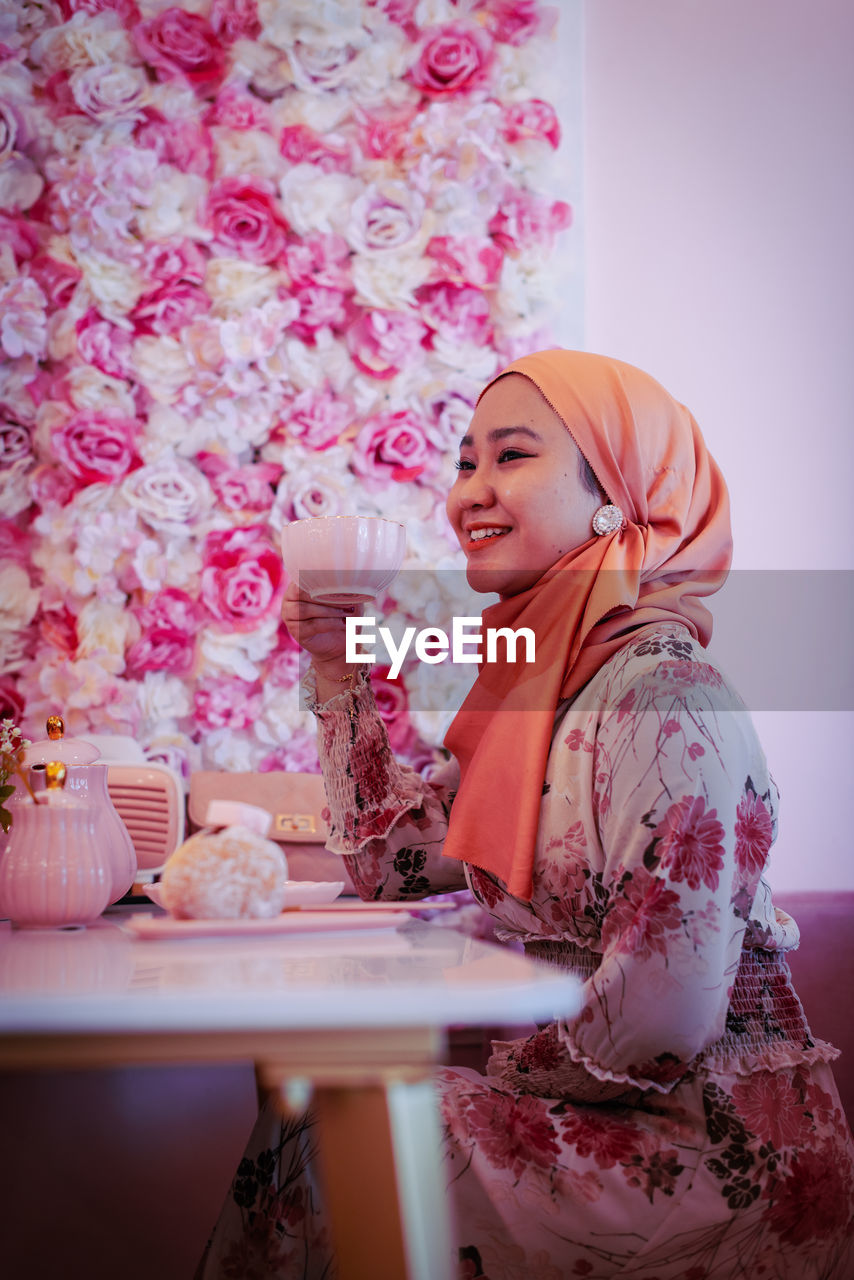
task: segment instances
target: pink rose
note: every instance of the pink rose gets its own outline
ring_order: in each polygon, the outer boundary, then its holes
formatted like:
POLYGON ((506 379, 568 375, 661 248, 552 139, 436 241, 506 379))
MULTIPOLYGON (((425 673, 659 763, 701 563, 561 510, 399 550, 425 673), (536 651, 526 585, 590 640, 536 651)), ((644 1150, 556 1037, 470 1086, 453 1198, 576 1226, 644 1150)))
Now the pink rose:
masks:
POLYGON ((58 607, 43 610, 39 619, 39 631, 42 640, 53 649, 73 659, 78 649, 77 618, 65 604, 58 607))
POLYGON ((214 31, 206 18, 175 7, 170 8, 135 26, 132 33, 141 57, 151 66, 161 80, 184 79, 195 88, 205 89, 222 78, 225 70, 224 51, 214 31))
POLYGON ((349 402, 335 395, 327 388, 320 391, 307 389, 298 394, 285 414, 283 424, 283 432, 286 437, 300 440, 306 447, 316 450, 323 450, 334 444, 352 420, 353 410, 349 402))
POLYGON ((260 621, 277 613, 284 588, 284 572, 280 556, 272 547, 262 526, 255 525, 226 531, 213 532, 207 536, 203 549, 204 565, 201 578, 201 598, 212 615, 236 631, 252 631, 260 621))
POLYGON ((11 249, 17 265, 34 258, 39 246, 39 238, 31 223, 22 216, 11 215, 0 212, 0 246, 7 246, 11 249))
POLYGON ((1 676, 0 681, 0 719, 10 719, 20 726, 24 717, 26 704, 23 692, 14 679, 9 676, 1 676))
POLYGON ((233 676, 223 676, 213 680, 205 680, 196 688, 193 707, 193 716, 197 724, 204 729, 213 730, 225 728, 243 730, 251 727, 261 711, 261 694, 259 685, 250 683, 233 676))
POLYGON ((380 380, 392 379, 402 368, 410 364, 420 355, 422 342, 427 332, 421 321, 411 313, 376 308, 361 313, 347 331, 346 345, 354 362, 361 371, 380 380))
POLYGON ((555 150, 559 146, 561 135, 560 125, 554 108, 549 104, 539 99, 531 99, 524 102, 512 104, 504 108, 503 131, 505 139, 511 143, 533 139, 545 139, 555 150))
POLYGON ((84 486, 98 482, 115 483, 141 463, 135 449, 140 424, 111 411, 82 410, 73 415, 65 424, 54 431, 51 442, 54 454, 84 486))
POLYGON ((134 138, 139 146, 154 151, 161 163, 172 165, 183 172, 210 178, 214 169, 213 146, 208 128, 198 121, 180 118, 172 120, 164 119, 158 111, 146 110, 144 122, 135 130, 134 138))
POLYGON ((426 249, 427 256, 434 260, 441 275, 457 283, 467 283, 481 287, 497 284, 504 256, 500 248, 490 239, 475 237, 454 237, 440 236, 431 238, 426 249))
POLYGON ((32 450, 30 431, 28 427, 19 421, 6 409, 0 406, 0 467, 7 467, 31 454, 32 450))
POLYGON ((6 160, 16 151, 23 151, 31 139, 31 135, 26 123, 26 118, 17 104, 6 99, 0 99, 0 163, 6 160))
POLYGON ((274 499, 273 485, 279 480, 282 469, 279 465, 268 463, 257 463, 240 466, 220 455, 205 452, 198 455, 196 460, 200 469, 210 482, 220 502, 229 510, 258 512, 267 511, 272 507, 274 499))
POLYGON ((458 285, 449 282, 424 286, 416 294, 421 310, 421 314, 429 327, 437 332, 443 338, 485 346, 491 342, 491 328, 489 304, 482 291, 469 285, 458 285))
POLYGON ((354 291, 349 272, 350 248, 342 237, 329 233, 313 233, 285 246, 284 263, 294 288, 309 287, 317 285, 346 292, 354 291))
POLYGON ((505 192, 498 210, 489 223, 489 230, 498 244, 507 251, 517 251, 534 246, 551 247, 555 233, 570 226, 572 219, 572 208, 563 201, 551 201, 519 188, 510 188, 505 192))
POLYGON ((255 39, 261 34, 262 26, 258 16, 256 0, 213 0, 210 17, 211 25, 215 34, 228 44, 240 38, 255 39))
POLYGON ((350 172, 353 168, 349 149, 344 141, 339 141, 337 145, 332 140, 333 135, 323 137, 304 124, 287 125, 282 129, 280 137, 280 153, 293 164, 307 163, 315 165, 324 172, 350 172))
POLYGON ((213 231, 218 242, 226 248, 234 250, 249 261, 257 263, 271 263, 280 257, 284 248, 287 225, 275 202, 275 191, 271 183, 257 178, 226 177, 215 182, 210 189, 207 205, 207 224, 213 231))
POLYGON ((369 5, 383 11, 390 21, 400 26, 410 40, 416 39, 418 30, 414 19, 415 11, 418 0, 368 0, 369 5))
POLYGON ((283 624, 279 631, 277 648, 269 658, 265 678, 267 683, 283 688, 292 688, 300 678, 303 651, 292 637, 283 624))
POLYGON ((348 238, 357 251, 372 253, 398 249, 409 243, 418 234, 423 221, 425 206, 423 197, 408 184, 397 180, 370 184, 352 206, 348 223, 348 238))
POLYGON ((365 156, 370 159, 399 160, 409 144, 412 124, 417 113, 417 107, 413 105, 404 105, 399 107, 388 107, 381 111, 377 109, 370 111, 357 108, 360 147, 365 156))
POLYGON ((218 125, 239 131, 254 129, 269 130, 271 121, 269 106, 238 84, 228 84, 220 90, 206 118, 209 124, 218 125))
POLYGON ((176 588, 167 588, 153 596, 149 603, 134 610, 142 631, 141 637, 128 649, 127 664, 128 670, 137 675, 149 670, 165 670, 177 674, 187 674, 192 670, 195 650, 195 636, 203 622, 203 614, 199 605, 186 593, 176 588))
POLYGON ((137 333, 165 335, 179 333, 184 327, 208 312, 212 303, 205 291, 196 285, 182 281, 174 281, 163 285, 158 289, 141 297, 131 314, 137 333))
POLYGON ((53 258, 48 255, 39 255, 30 262, 31 275, 36 279, 47 299, 52 310, 59 310, 68 306, 82 273, 76 266, 53 258))
POLYGON ((437 462, 437 452, 429 441, 424 426, 410 410, 381 413, 367 419, 354 440, 352 458, 353 469, 364 479, 369 489, 381 488, 390 480, 403 483, 416 479, 425 472, 434 473, 437 462))
POLYGON ((459 21, 445 25, 428 28, 423 34, 418 60, 408 74, 413 84, 429 96, 440 98, 462 92, 468 92, 487 83, 494 56, 491 40, 478 26, 459 21))
POLYGON ((90 307, 76 324, 77 350, 83 361, 96 367, 109 376, 120 378, 127 378, 131 369, 133 340, 128 332, 104 319, 95 308, 90 307))
POLYGON ((12 563, 22 567, 27 567, 30 559, 31 539, 27 532, 23 530, 13 521, 9 519, 0 519, 0 563, 12 563))
POLYGON ((338 290, 316 285, 307 285, 297 290, 294 295, 300 307, 299 316, 290 326, 291 332, 304 341, 313 344, 318 329, 329 329, 335 332, 341 332, 346 328, 351 316, 351 308, 346 294, 338 290))
POLYGON ((142 269, 145 279, 150 282, 169 283, 179 281, 202 284, 205 278, 206 258, 196 242, 187 239, 164 241, 150 241, 145 244, 142 256, 142 269))
POLYGON ((39 464, 28 475, 29 488, 33 502, 43 509, 58 506, 64 506, 71 500, 77 488, 67 470, 63 467, 39 464))
POLYGON ((475 10, 484 13, 486 27, 495 40, 516 46, 520 46, 538 33, 548 33, 553 27, 558 15, 558 8, 550 6, 541 6, 540 0, 477 0, 475 10))
POLYGON ((68 21, 76 13, 85 13, 92 16, 102 12, 115 12, 121 19, 124 26, 129 27, 140 20, 139 10, 135 0, 59 0, 59 6, 64 20, 68 21))

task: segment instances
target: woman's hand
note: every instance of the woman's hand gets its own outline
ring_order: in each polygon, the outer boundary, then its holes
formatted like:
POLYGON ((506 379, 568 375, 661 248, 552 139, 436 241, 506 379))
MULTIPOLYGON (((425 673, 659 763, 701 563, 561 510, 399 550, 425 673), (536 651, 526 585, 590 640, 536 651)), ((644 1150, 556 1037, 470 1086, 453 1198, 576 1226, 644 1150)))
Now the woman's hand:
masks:
POLYGON ((293 639, 310 654, 317 676, 318 700, 323 701, 341 691, 345 678, 353 673, 353 665, 346 662, 345 622, 348 616, 354 616, 359 613, 358 607, 326 604, 314 601, 292 581, 286 589, 282 607, 282 617, 293 639))

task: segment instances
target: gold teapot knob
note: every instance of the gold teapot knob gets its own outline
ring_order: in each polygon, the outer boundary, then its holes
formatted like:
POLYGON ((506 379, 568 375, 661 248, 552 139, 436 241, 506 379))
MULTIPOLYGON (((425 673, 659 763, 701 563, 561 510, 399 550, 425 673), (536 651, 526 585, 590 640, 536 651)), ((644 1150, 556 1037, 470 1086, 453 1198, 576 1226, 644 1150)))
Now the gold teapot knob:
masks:
POLYGON ((64 787, 67 775, 67 771, 65 763, 60 761, 52 761, 46 763, 44 767, 45 773, 46 789, 51 790, 60 789, 64 787))
POLYGON ((54 741, 63 737, 65 728, 64 722, 61 716, 57 715, 50 715, 46 721, 46 729, 48 738, 54 741))

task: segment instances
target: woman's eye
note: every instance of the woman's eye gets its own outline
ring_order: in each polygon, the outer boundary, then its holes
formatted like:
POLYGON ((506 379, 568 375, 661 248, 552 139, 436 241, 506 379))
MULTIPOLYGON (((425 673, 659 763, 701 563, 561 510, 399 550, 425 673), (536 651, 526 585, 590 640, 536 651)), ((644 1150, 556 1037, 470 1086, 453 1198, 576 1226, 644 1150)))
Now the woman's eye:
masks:
POLYGON ((501 451, 498 457, 498 462, 508 461, 531 456, 531 455, 520 450, 512 448, 508 448, 501 451))
POLYGON ((457 471, 470 470, 474 470, 474 464, 470 461, 466 459, 457 459, 454 464, 457 471))

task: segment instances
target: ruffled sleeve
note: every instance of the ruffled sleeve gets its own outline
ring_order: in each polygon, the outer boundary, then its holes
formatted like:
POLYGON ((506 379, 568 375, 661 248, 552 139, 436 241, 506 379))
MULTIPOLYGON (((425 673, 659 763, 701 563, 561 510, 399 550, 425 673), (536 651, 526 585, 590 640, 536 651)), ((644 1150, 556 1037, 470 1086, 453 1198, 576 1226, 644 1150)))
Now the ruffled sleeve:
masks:
POLYGON ((437 770, 429 781, 395 759, 368 680, 360 678, 354 687, 319 705, 311 669, 303 681, 306 706, 316 715, 318 726, 318 751, 329 808, 330 837, 326 848, 344 857, 355 886, 363 898, 417 899, 432 893, 452 892, 466 887, 462 863, 441 856, 452 799, 460 777, 453 760, 437 770))
POLYGON ((594 810, 604 858, 605 909, 601 929, 601 962, 585 984, 583 1011, 560 1031, 571 1057, 600 1079, 667 1091, 686 1073, 693 1059, 722 1036, 753 897, 772 841, 773 786, 748 713, 717 671, 702 661, 666 661, 623 684, 606 703, 596 734, 594 810))

